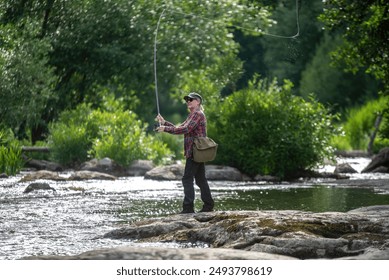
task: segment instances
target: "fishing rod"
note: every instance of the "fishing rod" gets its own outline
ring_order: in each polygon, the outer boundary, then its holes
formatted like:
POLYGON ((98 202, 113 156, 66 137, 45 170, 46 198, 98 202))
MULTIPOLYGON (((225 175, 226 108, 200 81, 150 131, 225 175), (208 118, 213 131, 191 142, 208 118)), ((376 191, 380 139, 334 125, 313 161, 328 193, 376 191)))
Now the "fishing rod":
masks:
POLYGON ((157 68, 157 39, 159 26, 162 18, 166 10, 166 8, 165 8, 160 15, 157 25, 155 33, 154 44, 154 69, 155 87, 155 94, 156 98, 157 110, 158 116, 160 113, 159 101, 158 94, 158 87, 157 68))

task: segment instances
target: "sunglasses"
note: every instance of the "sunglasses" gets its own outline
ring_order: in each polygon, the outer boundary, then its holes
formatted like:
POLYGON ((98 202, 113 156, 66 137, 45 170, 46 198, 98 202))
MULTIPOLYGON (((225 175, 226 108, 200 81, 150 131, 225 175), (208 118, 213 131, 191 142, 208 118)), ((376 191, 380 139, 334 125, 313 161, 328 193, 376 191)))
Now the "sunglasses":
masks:
POLYGON ((186 98, 185 101, 187 102, 191 102, 196 99, 193 98, 186 98))

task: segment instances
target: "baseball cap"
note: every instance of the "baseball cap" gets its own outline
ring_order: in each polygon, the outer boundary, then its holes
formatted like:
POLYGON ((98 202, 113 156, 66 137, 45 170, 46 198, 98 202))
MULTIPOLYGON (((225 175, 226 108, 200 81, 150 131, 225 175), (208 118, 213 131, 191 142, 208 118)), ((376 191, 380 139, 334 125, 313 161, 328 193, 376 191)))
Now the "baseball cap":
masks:
POLYGON ((185 101, 190 98, 192 99, 196 99, 200 100, 200 103, 202 103, 202 99, 201 95, 197 94, 199 93, 192 92, 188 94, 189 95, 184 96, 184 99, 185 101))

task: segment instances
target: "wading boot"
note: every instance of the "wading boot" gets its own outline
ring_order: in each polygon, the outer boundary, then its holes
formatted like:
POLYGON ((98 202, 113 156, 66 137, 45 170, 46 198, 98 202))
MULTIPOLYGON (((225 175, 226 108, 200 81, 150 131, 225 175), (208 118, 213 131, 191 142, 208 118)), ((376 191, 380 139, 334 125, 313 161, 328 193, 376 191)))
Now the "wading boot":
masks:
POLYGON ((178 214, 189 214, 194 213, 194 206, 192 205, 183 205, 183 210, 178 214))
POLYGON ((204 205, 200 211, 198 212, 213 212, 213 206, 209 205, 204 205))

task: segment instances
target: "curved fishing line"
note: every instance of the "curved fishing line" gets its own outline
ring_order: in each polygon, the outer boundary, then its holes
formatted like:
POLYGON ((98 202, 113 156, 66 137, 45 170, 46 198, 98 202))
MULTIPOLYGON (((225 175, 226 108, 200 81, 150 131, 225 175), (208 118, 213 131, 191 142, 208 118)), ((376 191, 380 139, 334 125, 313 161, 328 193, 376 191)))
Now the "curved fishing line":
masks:
MULTIPOLYGON (((215 21, 215 20, 192 13, 186 13, 178 11, 171 9, 164 8, 160 15, 155 32, 154 45, 154 68, 155 88, 155 92, 157 107, 157 113, 160 114, 159 100, 158 93, 158 89, 157 66, 157 39, 159 27, 164 14, 165 14, 166 10, 173 13, 180 14, 186 16, 190 16, 196 18, 200 18, 209 21, 215 21)), ((262 35, 267 36, 284 39, 293 39, 297 38, 300 34, 299 11, 300 11, 299 0, 296 0, 296 25, 297 31, 296 29, 296 34, 291 36, 287 36, 270 33, 255 30, 236 25, 228 25, 239 29, 254 33, 258 33, 262 35)))
MULTIPOLYGON (((296 34, 289 36, 275 34, 262 31, 255 30, 238 25, 234 25, 232 24, 228 26, 233 27, 234 27, 238 29, 244 30, 249 32, 261 34, 261 35, 287 39, 293 39, 297 38, 300 34, 300 22, 299 24, 300 18, 299 20, 300 14, 300 9, 299 0, 296 0, 295 8, 296 20, 296 34)), ((199 15, 192 13, 186 13, 181 11, 177 11, 173 9, 168 9, 169 12, 186 16, 190 16, 190 17, 203 19, 207 21, 216 21, 213 19, 209 18, 199 15)), ((167 9, 166 7, 164 11, 167 9)))

